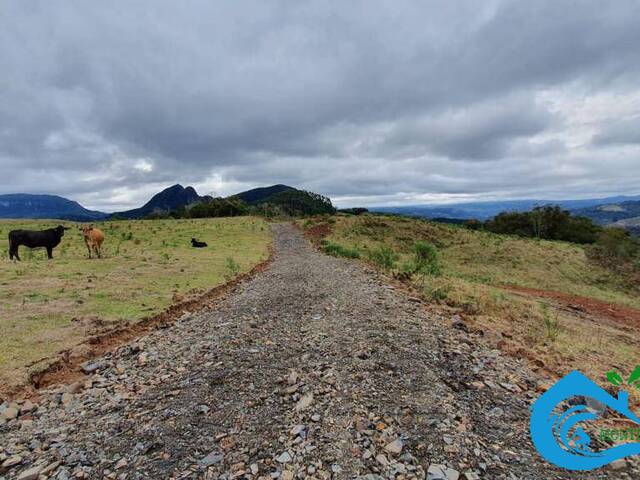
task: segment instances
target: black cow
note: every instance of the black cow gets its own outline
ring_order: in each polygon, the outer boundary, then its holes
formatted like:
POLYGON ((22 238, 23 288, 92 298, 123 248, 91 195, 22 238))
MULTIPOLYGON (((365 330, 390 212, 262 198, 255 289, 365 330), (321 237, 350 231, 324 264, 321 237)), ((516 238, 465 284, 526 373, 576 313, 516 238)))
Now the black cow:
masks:
POLYGON ((201 242, 194 238, 191 239, 192 247, 197 248, 203 248, 208 246, 206 242, 201 242))
POLYGON ((9 232, 9 255, 11 260, 15 257, 16 260, 20 261, 18 250, 19 246, 23 245, 30 248, 44 247, 47 251, 48 258, 52 259, 53 248, 60 244, 64 231, 70 229, 60 225, 55 228, 40 231, 24 230, 14 230, 9 232))

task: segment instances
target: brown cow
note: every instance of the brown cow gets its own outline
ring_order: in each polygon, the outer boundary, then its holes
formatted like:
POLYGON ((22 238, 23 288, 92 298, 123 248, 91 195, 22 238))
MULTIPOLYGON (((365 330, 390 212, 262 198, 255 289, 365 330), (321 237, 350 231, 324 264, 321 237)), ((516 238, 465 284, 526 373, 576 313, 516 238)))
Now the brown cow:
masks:
POLYGON ((80 228, 82 229, 84 240, 88 250, 89 258, 91 258, 92 250, 95 252, 98 258, 101 258, 101 246, 105 238, 104 234, 100 229, 96 228, 92 225, 87 226, 85 225, 80 228))

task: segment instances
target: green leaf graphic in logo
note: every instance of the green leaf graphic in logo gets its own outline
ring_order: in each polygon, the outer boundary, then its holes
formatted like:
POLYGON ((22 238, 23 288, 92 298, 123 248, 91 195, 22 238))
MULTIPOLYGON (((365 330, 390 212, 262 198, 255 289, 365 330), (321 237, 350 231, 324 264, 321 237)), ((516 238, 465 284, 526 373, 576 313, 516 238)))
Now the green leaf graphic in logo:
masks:
POLYGON ((635 370, 631 373, 627 382, 630 385, 632 385, 639 389, 640 389, 640 365, 638 365, 635 370))
POLYGON ((619 386, 623 384, 624 382, 623 378, 620 375, 617 371, 613 370, 606 373, 607 378, 611 384, 612 383, 615 386, 619 386))

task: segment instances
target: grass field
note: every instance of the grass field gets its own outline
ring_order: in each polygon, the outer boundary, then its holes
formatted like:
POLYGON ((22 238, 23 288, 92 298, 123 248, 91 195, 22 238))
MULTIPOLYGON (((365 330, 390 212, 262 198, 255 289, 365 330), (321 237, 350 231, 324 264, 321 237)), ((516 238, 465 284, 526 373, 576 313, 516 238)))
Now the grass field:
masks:
POLYGON ((267 257, 271 239, 267 222, 253 217, 192 220, 118 221, 95 224, 106 233, 102 259, 89 259, 78 225, 70 222, 17 220, 0 221, 0 303, 0 382, 11 385, 23 382, 34 362, 81 341, 92 327, 99 325, 103 327, 123 321, 135 321, 160 312, 173 303, 174 299, 202 293, 251 268, 267 257), (54 260, 48 261, 44 249, 31 250, 20 247, 21 263, 8 261, 8 231, 18 228, 39 229, 53 227, 60 223, 73 228, 66 232, 62 242, 54 251, 54 260), (209 248, 193 249, 189 243, 192 237, 207 241, 209 248))
POLYGON ((640 308, 639 290, 633 281, 591 262, 582 246, 568 243, 525 239, 402 217, 364 215, 360 216, 338 216, 330 218, 302 221, 302 226, 308 228, 319 222, 328 222, 331 232, 325 240, 325 249, 330 253, 351 257, 358 257, 379 265, 389 256, 394 265, 389 271, 399 273, 414 259, 414 245, 419 241, 429 242, 437 248, 442 274, 434 276, 413 275, 412 283, 432 303, 456 309, 474 326, 480 328, 497 344, 517 355, 544 362, 545 366, 562 374, 576 368, 600 377, 610 368, 631 369, 640 362, 640 343, 634 328, 608 320, 577 315, 560 308, 552 301, 514 293, 506 287, 512 285, 577 295, 636 309, 640 308), (380 260, 380 251, 386 252, 380 260))

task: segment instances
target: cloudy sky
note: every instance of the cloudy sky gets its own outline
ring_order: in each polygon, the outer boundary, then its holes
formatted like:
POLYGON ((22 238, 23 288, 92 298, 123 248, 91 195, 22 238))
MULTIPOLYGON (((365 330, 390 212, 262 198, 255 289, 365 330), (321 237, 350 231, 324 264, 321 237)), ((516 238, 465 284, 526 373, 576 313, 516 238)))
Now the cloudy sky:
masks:
POLYGON ((409 204, 497 198, 581 198, 623 193, 640 194, 640 3, 636 0, 511 0, 319 1, 285 0, 184 1, 132 0, 107 2, 6 0, 0 8, 0 192, 52 193, 70 197, 89 207, 108 211, 140 205, 158 190, 175 183, 194 185, 201 194, 225 195, 256 186, 284 183, 330 195, 339 206, 409 204))

